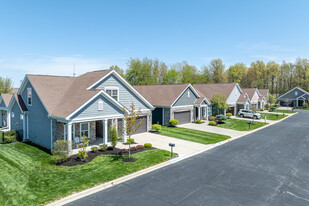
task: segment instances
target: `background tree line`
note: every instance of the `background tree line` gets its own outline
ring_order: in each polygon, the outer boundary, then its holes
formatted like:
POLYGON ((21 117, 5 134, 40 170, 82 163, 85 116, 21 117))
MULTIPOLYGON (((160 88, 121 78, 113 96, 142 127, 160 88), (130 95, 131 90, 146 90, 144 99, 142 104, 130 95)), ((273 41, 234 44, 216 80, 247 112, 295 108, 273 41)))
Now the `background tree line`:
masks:
POLYGON ((204 66, 200 69, 193 65, 190 65, 185 61, 168 66, 167 64, 157 59, 152 60, 148 58, 141 59, 137 58, 130 58, 127 63, 127 69, 124 70, 116 65, 110 67, 123 76, 127 81, 133 85, 156 84, 192 83, 190 84, 203 83, 220 83, 235 82, 239 83, 242 88, 251 88, 270 89, 271 94, 281 94, 297 86, 305 90, 309 91, 309 60, 305 58, 297 58, 294 63, 288 63, 284 61, 280 64, 273 61, 265 62, 259 60, 252 62, 249 67, 242 63, 237 63, 227 68, 220 58, 211 60, 209 65, 204 66))

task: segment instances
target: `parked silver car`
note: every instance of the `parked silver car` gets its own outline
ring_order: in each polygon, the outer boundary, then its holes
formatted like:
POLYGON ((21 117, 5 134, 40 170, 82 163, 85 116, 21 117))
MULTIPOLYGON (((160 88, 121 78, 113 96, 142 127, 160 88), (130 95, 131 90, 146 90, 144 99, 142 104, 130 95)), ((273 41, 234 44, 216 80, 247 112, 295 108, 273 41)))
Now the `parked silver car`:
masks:
POLYGON ((249 110, 241 109, 238 114, 240 117, 245 118, 245 117, 248 118, 259 119, 263 116, 259 113, 257 113, 252 110, 249 110))

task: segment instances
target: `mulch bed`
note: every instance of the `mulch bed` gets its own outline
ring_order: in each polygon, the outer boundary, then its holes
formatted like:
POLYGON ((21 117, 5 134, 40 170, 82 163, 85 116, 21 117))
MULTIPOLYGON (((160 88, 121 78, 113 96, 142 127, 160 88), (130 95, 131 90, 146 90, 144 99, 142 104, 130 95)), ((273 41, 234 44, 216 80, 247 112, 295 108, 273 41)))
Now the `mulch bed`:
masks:
MULTIPOLYGON (((78 156, 76 155, 74 155, 70 156, 69 160, 63 163, 57 165, 60 166, 67 166, 71 167, 73 166, 82 165, 90 162, 96 157, 100 155, 117 155, 121 156, 124 155, 128 155, 128 152, 123 152, 123 150, 116 148, 113 151, 112 147, 107 147, 109 148, 105 151, 99 151, 95 153, 91 151, 86 153, 88 154, 87 161, 85 162, 80 160, 78 156)), ((131 154, 132 154, 148 150, 152 150, 157 148, 144 148, 142 149, 131 150, 131 154)), ((126 159, 123 160, 125 162, 133 162, 131 161, 133 160, 125 161, 126 159)), ((134 162, 137 160, 132 161, 134 162)), ((132 157, 131 159, 133 159, 132 157)))
POLYGON ((150 133, 159 134, 162 132, 156 131, 150 131, 150 133))

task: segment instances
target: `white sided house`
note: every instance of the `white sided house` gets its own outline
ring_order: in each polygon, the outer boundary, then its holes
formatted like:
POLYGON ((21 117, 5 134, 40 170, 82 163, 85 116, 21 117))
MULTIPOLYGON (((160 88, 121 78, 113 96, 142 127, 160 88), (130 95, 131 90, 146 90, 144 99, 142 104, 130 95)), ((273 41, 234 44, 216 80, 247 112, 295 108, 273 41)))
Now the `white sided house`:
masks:
POLYGON ((238 83, 219 83, 217 84, 194 84, 193 87, 198 91, 201 96, 204 96, 211 102, 214 94, 221 94, 225 95, 227 99, 226 102, 230 107, 227 111, 235 115, 237 114, 237 109, 238 111, 237 105, 237 101, 242 93, 243 93, 238 83))
POLYGON ((151 129, 151 113, 153 106, 116 72, 112 70, 103 70, 99 71, 89 72, 77 77, 40 75, 26 75, 18 92, 10 105, 10 115, 14 114, 14 118, 19 119, 18 125, 23 125, 22 134, 24 140, 30 141, 49 149, 52 149, 54 141, 67 139, 70 153, 72 150, 72 143, 78 144, 81 136, 87 136, 90 140, 90 145, 109 144, 108 131, 111 126, 116 126, 119 135, 126 141, 126 137, 120 126, 124 125, 124 119, 123 110, 127 111, 132 103, 141 111, 140 120, 136 122, 144 121, 136 133, 146 132, 151 129))
POLYGON ((258 109, 259 107, 259 99, 261 95, 260 94, 258 89, 256 88, 242 88, 242 91, 247 94, 250 100, 250 106, 255 108, 258 109))
POLYGON ((4 94, 4 93, 0 95, 0 127, 6 128, 7 127, 11 124, 9 124, 10 119, 8 114, 8 107, 11 100, 13 96, 13 94, 4 94))

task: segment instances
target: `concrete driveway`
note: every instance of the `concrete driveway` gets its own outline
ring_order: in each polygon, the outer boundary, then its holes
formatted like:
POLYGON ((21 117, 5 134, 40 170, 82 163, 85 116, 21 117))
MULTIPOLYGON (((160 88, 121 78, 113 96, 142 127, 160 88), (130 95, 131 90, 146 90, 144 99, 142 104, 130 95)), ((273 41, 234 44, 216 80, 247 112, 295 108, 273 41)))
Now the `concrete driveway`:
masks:
POLYGON ((169 143, 175 143, 174 152, 178 153, 180 157, 181 156, 184 156, 193 154, 201 151, 210 147, 209 145, 206 145, 189 141, 173 138, 156 134, 152 133, 140 133, 142 134, 133 135, 132 137, 136 143, 143 145, 146 143, 150 143, 155 147, 159 149, 163 149, 169 151, 170 151, 169 143))
POLYGON ((204 122, 206 123, 198 124, 194 123, 190 123, 186 124, 178 125, 178 127, 182 127, 185 128, 198 130, 208 132, 225 135, 229 136, 233 138, 237 138, 245 135, 250 133, 251 132, 233 130, 231 129, 222 128, 208 125, 208 122, 204 122))
POLYGON ((298 114, 266 128, 208 151, 144 175, 81 199, 71 203, 68 205, 158 205, 162 206, 167 205, 237 205, 262 205, 271 206, 296 205, 305 206, 309 205, 309 149, 309 124, 305 121, 309 119, 309 112, 299 112, 298 114))

